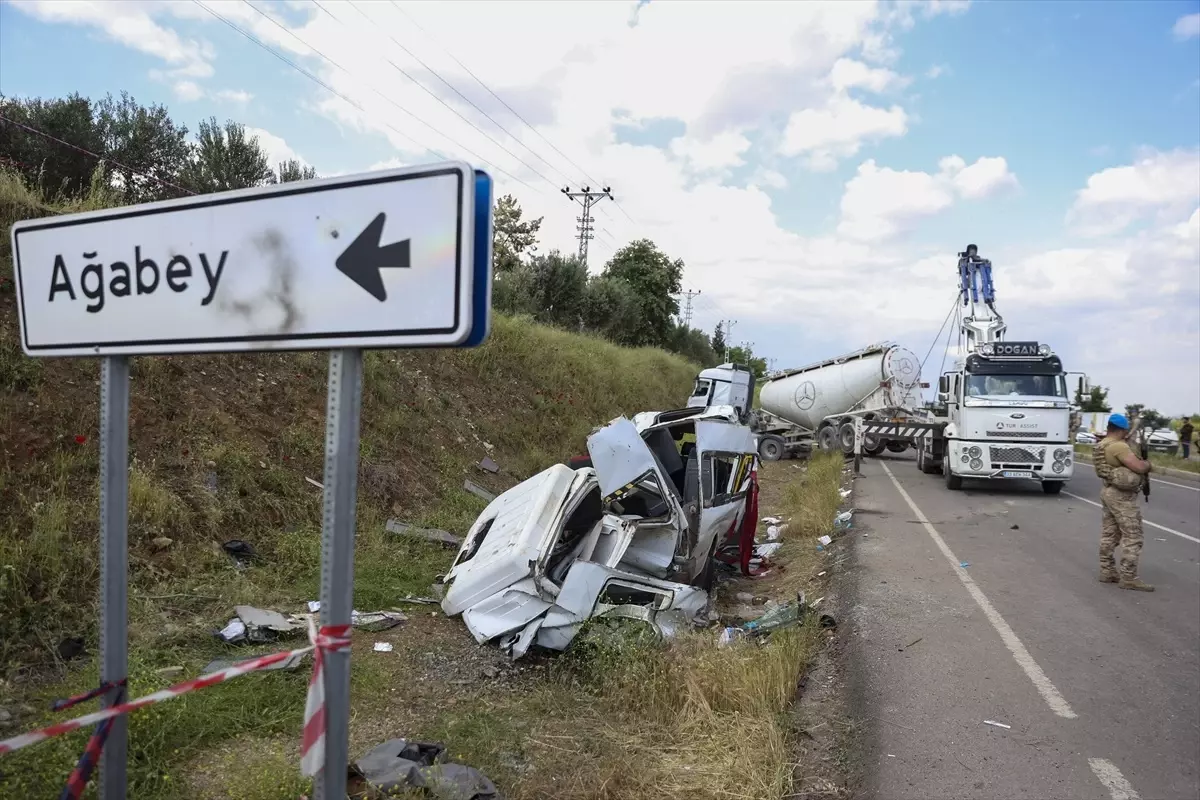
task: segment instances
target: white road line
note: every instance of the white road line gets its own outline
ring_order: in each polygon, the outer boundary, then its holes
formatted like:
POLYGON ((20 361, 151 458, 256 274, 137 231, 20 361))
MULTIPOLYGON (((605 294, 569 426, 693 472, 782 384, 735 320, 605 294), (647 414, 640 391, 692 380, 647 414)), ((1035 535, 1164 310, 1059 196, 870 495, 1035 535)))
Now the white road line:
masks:
MULTIPOLYGON (((1196 492, 1200 492, 1200 487, 1181 484, 1163 480, 1161 479, 1152 477, 1150 481, 1160 484, 1184 489, 1196 492)), ((1094 469, 1094 465, 1090 463, 1076 460, 1076 465, 1083 465, 1094 469)))
POLYGON ((1133 788, 1114 764, 1106 759, 1088 758, 1089 765, 1096 776, 1108 790, 1113 800, 1140 800, 1140 796, 1133 788))
POLYGON ((1060 717, 1075 719, 1077 715, 1038 665, 1012 629, 990 602, 971 576, 960 566, 961 562, 912 499, 885 463, 879 462, 891 481, 942 553, 946 557, 955 573, 989 620, 1016 661, 1032 682, 1052 711, 1060 717))
MULTIPOLYGON (((1150 521, 1143 518, 1143 524, 1150 526, 1155 528, 1175 535, 1195 543, 1200 544, 1200 539, 1150 521)), ((1102 509, 1101 503, 1074 494, 1063 490, 1062 494, 1084 502, 1102 509)))

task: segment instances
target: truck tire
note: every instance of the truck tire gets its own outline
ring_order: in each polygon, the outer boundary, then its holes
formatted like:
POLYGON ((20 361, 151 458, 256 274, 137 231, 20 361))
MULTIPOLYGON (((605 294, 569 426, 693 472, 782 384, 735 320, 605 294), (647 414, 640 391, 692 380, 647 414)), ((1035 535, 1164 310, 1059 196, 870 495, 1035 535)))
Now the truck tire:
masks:
POLYGON ((838 430, 839 443, 844 455, 849 456, 854 456, 855 432, 855 425, 851 422, 843 422, 838 430))
POLYGON ((818 447, 822 452, 829 453, 834 451, 838 447, 837 436, 837 431, 834 425, 828 423, 817 430, 816 438, 818 447))
POLYGON ((787 453, 786 442, 782 437, 771 434, 760 436, 758 444, 758 452, 761 459, 765 462, 777 461, 786 457, 787 453))
POLYGON ((899 454, 905 452, 909 446, 908 442, 896 440, 888 440, 886 444, 886 449, 891 452, 899 454))
POLYGON ((935 474, 939 473, 938 464, 928 449, 918 444, 914 446, 917 453, 917 462, 919 470, 925 474, 935 474))
POLYGON ((954 491, 961 490, 962 486, 962 480, 961 476, 954 475, 950 467, 948 455, 943 458, 943 475, 947 489, 954 491))
POLYGON ((1063 481, 1043 481, 1041 485, 1044 493, 1048 495, 1056 495, 1061 492, 1065 484, 1063 481))
POLYGON ((864 440, 864 454, 871 457, 877 456, 890 449, 886 441, 877 442, 869 448, 864 440))

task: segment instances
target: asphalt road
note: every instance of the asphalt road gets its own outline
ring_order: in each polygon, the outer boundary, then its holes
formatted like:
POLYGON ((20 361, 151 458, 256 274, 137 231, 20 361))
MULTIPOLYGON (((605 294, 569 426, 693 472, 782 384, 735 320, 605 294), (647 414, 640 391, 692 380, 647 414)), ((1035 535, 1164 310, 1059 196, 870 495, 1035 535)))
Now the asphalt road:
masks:
POLYGON ((911 457, 867 459, 855 484, 849 668, 856 715, 864 720, 867 759, 864 795, 887 800, 911 798, 998 799, 1194 800, 1200 796, 1200 494, 1185 480, 1155 483, 1144 517, 1177 533, 1146 526, 1140 576, 1159 588, 1155 594, 1127 591, 1097 581, 1100 510, 1084 500, 1098 500, 1099 482, 1091 469, 1081 466, 1063 496, 1045 496, 1035 483, 968 483, 960 493, 946 489, 940 475, 921 475, 911 457))

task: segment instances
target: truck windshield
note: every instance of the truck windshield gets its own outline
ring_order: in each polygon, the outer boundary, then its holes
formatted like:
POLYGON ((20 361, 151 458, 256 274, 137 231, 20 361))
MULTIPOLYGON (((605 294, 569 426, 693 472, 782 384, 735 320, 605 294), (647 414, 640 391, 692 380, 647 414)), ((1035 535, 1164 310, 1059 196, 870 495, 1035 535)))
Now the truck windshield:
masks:
POLYGON ((710 380, 698 379, 695 384, 695 385, 692 397, 704 397, 708 395, 711 384, 710 380))
POLYGON ((1060 375, 968 375, 966 379, 965 391, 966 397, 1001 396, 1035 396, 1066 397, 1065 385, 1060 375))

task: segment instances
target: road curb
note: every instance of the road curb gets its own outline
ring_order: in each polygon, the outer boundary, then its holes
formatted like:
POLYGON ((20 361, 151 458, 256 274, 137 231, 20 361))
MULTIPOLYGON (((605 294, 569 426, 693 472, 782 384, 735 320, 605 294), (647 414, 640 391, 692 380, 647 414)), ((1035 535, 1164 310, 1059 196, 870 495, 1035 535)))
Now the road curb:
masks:
MULTIPOLYGON (((1200 473, 1168 468, 1161 468, 1156 466, 1155 470, 1151 474, 1154 476, 1168 476, 1193 482, 1200 483, 1200 473)), ((1092 458, 1090 454, 1076 453, 1076 461, 1091 464, 1092 458)))

